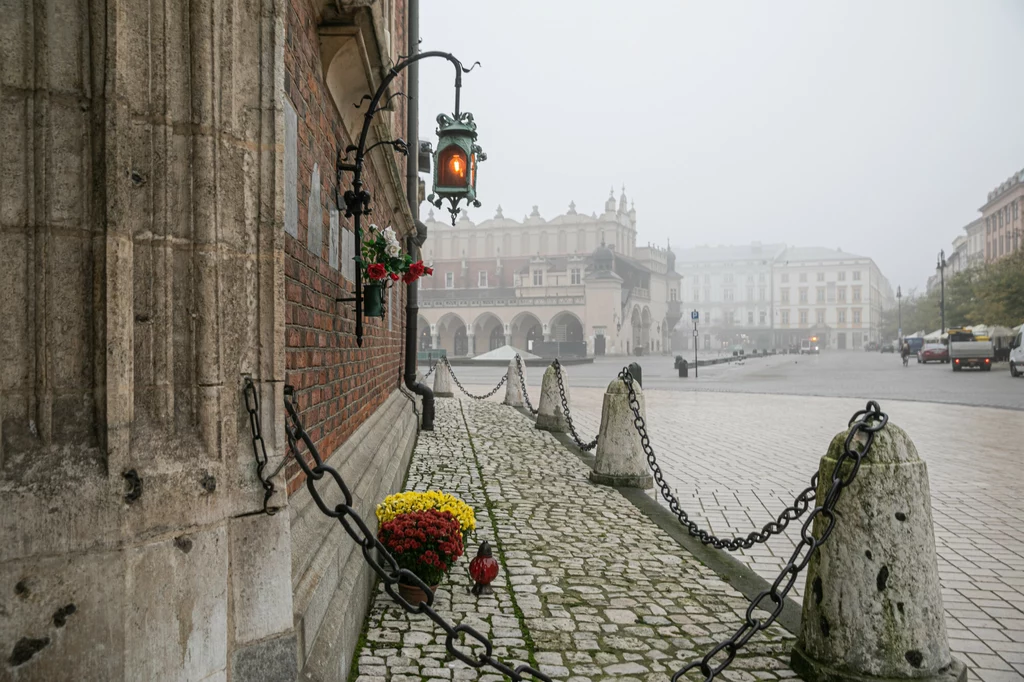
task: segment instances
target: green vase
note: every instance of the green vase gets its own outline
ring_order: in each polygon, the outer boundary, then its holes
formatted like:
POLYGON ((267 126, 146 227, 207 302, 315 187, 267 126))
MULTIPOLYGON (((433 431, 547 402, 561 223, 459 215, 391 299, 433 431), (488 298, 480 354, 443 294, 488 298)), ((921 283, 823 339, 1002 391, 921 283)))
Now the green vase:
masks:
POLYGON ((383 318, 384 314, 384 286, 379 283, 369 283, 364 286, 363 314, 367 317, 383 318))

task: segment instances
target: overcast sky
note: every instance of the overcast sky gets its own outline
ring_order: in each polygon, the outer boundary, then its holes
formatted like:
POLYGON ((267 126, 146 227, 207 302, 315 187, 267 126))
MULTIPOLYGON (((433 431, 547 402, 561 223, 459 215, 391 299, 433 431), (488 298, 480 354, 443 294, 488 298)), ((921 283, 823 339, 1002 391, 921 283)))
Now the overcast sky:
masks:
MULTIPOLYGON (((1017 0, 754 1, 610 0, 421 0, 422 49, 448 50, 467 63, 483 63, 464 79, 463 108, 474 113, 487 160, 480 168, 478 191, 484 207, 469 212, 475 222, 492 216, 499 203, 507 216, 519 220, 537 204, 546 220, 565 212, 572 199, 580 212, 600 212, 611 187, 635 200, 640 241, 683 246, 777 241, 802 246, 837 247, 874 258, 892 284, 922 289, 939 253, 977 214, 988 192, 1024 166, 1024 2, 1017 0)), ((436 113, 453 109, 452 71, 438 59, 421 67, 421 139, 433 139, 436 113)))

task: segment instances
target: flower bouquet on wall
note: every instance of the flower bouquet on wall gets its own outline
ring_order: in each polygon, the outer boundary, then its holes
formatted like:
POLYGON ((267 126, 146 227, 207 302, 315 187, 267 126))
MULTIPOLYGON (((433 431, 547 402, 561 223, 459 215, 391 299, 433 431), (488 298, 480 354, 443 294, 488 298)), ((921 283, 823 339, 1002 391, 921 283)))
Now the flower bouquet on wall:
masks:
MULTIPOLYGON (((377 506, 376 514, 380 523, 379 540, 392 555, 400 567, 410 570, 434 590, 464 552, 465 538, 477 528, 473 508, 453 495, 439 491, 397 493, 388 497, 377 506)), ((399 591, 412 605, 426 600, 426 595, 417 587, 399 583, 399 591)))
POLYGON ((368 229, 367 237, 362 244, 362 262, 363 274, 367 282, 364 287, 364 314, 369 317, 384 317, 384 290, 400 279, 407 284, 413 283, 422 276, 434 274, 432 268, 425 266, 421 260, 414 262, 409 254, 403 252, 394 229, 389 226, 383 229, 372 223, 368 229))

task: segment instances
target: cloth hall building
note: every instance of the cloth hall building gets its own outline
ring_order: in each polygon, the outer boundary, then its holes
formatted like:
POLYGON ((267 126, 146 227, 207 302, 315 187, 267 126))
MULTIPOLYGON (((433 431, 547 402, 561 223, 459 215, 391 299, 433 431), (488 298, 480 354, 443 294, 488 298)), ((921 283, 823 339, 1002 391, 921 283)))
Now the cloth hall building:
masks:
POLYGON ((675 271, 675 257, 670 249, 653 246, 637 247, 636 210, 628 205, 624 189, 617 202, 612 192, 601 213, 583 214, 571 203, 566 213, 546 221, 536 209, 521 221, 505 218, 499 205, 495 217, 475 224, 464 211, 454 226, 428 218, 429 237, 424 246, 424 261, 433 264, 434 276, 420 281, 420 349, 445 349, 450 356, 475 356, 507 344, 539 354, 583 355, 661 353, 670 351, 672 331, 681 317, 679 297, 681 278, 675 271))

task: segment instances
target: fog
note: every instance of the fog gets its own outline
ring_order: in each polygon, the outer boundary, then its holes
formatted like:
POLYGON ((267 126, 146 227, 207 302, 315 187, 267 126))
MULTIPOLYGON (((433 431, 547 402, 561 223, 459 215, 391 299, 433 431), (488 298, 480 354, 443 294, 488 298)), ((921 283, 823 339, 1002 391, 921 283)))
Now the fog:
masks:
MULTIPOLYGON (((610 188, 624 186, 638 213, 639 241, 682 246, 766 242, 831 247, 873 257, 894 286, 923 288, 937 255, 977 215, 987 193, 1024 165, 1024 3, 1018 1, 728 2, 525 0, 519 2, 423 0, 421 6, 422 49, 448 50, 468 64, 478 60, 483 64, 464 78, 463 108, 474 113, 488 161, 481 166, 478 185, 482 208, 469 210, 475 222, 491 216, 500 203, 506 216, 520 219, 536 205, 547 220, 564 212, 572 199, 581 213, 600 212, 610 188)), ((452 70, 434 59, 421 68, 421 138, 432 140, 436 113, 453 109, 452 70)))

